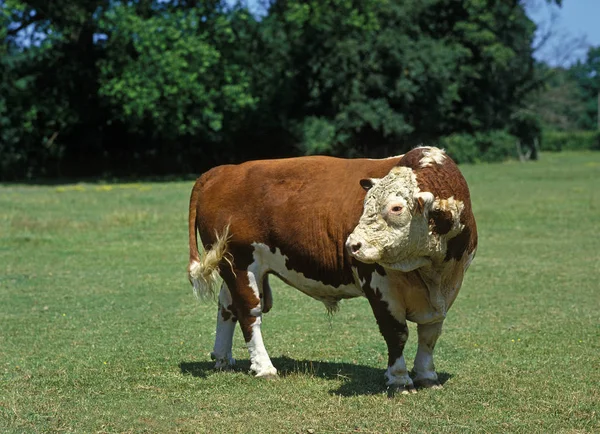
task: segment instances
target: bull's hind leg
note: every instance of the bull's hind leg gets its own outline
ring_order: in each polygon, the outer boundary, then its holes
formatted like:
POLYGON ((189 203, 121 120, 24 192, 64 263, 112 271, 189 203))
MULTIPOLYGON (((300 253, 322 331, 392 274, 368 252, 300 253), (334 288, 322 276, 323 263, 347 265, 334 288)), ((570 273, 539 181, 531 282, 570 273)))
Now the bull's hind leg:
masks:
POLYGON ((424 387, 441 388, 433 361, 433 353, 437 340, 441 334, 442 326, 443 322, 440 322, 428 324, 418 324, 417 328, 418 338, 418 347, 413 370, 415 374, 413 381, 416 387, 424 387))
POLYGON ((230 292, 225 282, 223 282, 218 299, 218 305, 216 335, 213 352, 211 354, 212 359, 216 361, 215 369, 225 369, 235 365, 235 360, 232 356, 232 345, 235 326, 237 319, 233 312, 232 300, 230 292))
POLYGON ((265 348, 261 332, 262 314, 263 307, 260 296, 261 292, 262 276, 256 271, 251 269, 247 270, 235 270, 235 275, 231 275, 226 278, 230 287, 234 308, 245 340, 248 348, 251 363, 250 370, 254 372, 257 377, 264 377, 268 378, 277 376, 277 372, 272 363, 265 348))

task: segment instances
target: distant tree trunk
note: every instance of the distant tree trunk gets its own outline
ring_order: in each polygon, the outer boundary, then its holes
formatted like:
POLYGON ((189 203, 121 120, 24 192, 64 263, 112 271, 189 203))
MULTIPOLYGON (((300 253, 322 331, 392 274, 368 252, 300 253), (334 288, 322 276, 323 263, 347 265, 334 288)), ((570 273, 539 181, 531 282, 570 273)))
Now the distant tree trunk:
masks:
POLYGON ((526 144, 527 150, 523 152, 523 148, 521 145, 521 141, 517 139, 516 143, 517 153, 521 162, 525 162, 531 160, 535 161, 539 159, 539 142, 538 138, 535 138, 532 143, 526 144))
POLYGON ((539 142, 538 138, 535 138, 532 145, 533 145, 531 149, 531 159, 535 161, 537 161, 539 158, 539 142))

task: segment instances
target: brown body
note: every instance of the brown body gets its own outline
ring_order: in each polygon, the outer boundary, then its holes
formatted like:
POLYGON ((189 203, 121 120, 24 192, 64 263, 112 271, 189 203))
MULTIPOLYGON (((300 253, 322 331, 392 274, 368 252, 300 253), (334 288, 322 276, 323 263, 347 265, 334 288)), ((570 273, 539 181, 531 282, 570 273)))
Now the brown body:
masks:
MULTIPOLYGON (((407 334, 406 319, 425 324, 431 322, 428 288, 418 270, 404 273, 357 261, 346 249, 345 243, 362 216, 365 193, 359 182, 366 178, 383 178, 396 165, 410 162, 398 157, 380 160, 356 159, 350 160, 327 157, 301 157, 303 158, 259 161, 217 167, 203 174, 194 185, 190 202, 190 280, 203 291, 217 270, 224 282, 219 295, 219 309, 214 357, 219 368, 234 363, 231 357, 231 337, 233 326, 238 319, 249 349, 252 369, 259 376, 271 376, 276 374, 264 347, 260 333, 261 315, 272 307, 271 291, 267 279, 269 274, 275 274, 292 286, 321 301, 332 311, 340 299, 365 295, 369 299, 381 331, 388 344, 390 370, 402 353, 407 334), (203 256, 197 252, 196 228, 207 253, 203 256)), ((469 202, 463 213, 471 232, 448 244, 448 261, 462 269, 452 302, 461 283, 467 257, 475 249, 476 235, 469 202)), ((431 215, 432 223, 438 231, 444 231, 443 214, 431 215)), ((403 376, 399 383, 392 371, 393 381, 387 383, 413 388, 403 376)), ((446 187, 431 185, 440 192, 446 187)))
MULTIPOLYGON (((214 168, 202 175, 194 185, 190 206, 195 214, 195 224, 198 229, 203 245, 208 248, 215 242, 215 231, 221 233, 226 225, 230 226, 229 252, 233 255, 235 268, 244 269, 252 262, 249 246, 256 242, 280 249, 282 254, 288 256, 291 268, 315 280, 336 286, 343 284, 352 284, 354 280, 350 266, 351 258, 344 246, 345 240, 356 225, 362 212, 365 193, 359 184, 360 179, 367 177, 383 177, 399 162, 400 157, 381 160, 357 159, 342 159, 320 156, 247 162, 239 165, 225 165, 214 168)), ((190 230, 191 255, 196 255, 195 244, 195 230, 190 230)))

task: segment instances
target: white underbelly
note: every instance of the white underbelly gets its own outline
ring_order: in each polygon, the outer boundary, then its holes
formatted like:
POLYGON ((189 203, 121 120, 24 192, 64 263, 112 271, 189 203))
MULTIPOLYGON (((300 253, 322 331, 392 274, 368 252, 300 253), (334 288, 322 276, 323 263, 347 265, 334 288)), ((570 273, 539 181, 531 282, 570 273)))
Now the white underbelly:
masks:
POLYGON ((333 286, 307 277, 303 274, 295 270, 286 268, 287 257, 281 253, 280 249, 276 248, 274 253, 267 245, 260 243, 253 243, 254 250, 253 255, 254 261, 253 265, 258 268, 258 273, 272 272, 277 275, 288 284, 296 288, 306 294, 329 305, 335 303, 341 299, 363 296, 364 294, 358 286, 353 284, 347 285, 333 286))

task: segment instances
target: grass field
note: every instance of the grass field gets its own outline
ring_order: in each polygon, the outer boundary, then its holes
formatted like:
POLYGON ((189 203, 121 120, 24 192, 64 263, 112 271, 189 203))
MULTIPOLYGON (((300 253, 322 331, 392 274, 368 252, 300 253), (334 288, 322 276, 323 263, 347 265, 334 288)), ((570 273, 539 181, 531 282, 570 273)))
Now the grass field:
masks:
MULTIPOLYGON (((208 355, 213 346, 216 305, 196 302, 184 272, 187 264, 187 204, 192 182, 125 184, 83 184, 54 186, 0 185, 0 433, 41 432, 216 432, 262 433, 387 432, 506 432, 575 433, 600 431, 600 153, 543 154, 541 162, 467 166, 461 167, 470 185, 480 234, 479 250, 436 349, 436 364, 445 388, 387 399, 383 376, 387 358, 384 343, 365 298, 342 302, 341 311, 330 320, 323 305, 272 278, 274 309, 263 319, 265 343, 282 378, 264 382, 248 375, 248 356, 238 329, 233 348, 239 365, 234 372, 214 372, 208 355)), ((412 326, 406 353, 412 367, 416 330, 412 326)))

